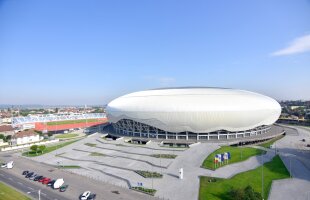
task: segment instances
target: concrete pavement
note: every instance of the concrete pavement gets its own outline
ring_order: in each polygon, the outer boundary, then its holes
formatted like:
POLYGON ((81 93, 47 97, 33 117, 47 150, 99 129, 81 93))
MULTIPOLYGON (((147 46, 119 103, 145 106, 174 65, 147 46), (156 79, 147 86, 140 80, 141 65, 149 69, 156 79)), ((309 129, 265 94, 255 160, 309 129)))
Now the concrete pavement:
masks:
POLYGON ((287 135, 283 138, 281 140, 277 141, 275 146, 279 152, 281 158, 289 171, 291 172, 292 178, 288 179, 273 181, 272 186, 269 197, 270 200, 280 200, 284 199, 305 200, 310 199, 310 151, 306 150, 305 146, 310 140, 310 131, 307 129, 294 127, 292 128, 285 128, 287 135), (306 140, 306 142, 302 142, 302 138, 306 140))

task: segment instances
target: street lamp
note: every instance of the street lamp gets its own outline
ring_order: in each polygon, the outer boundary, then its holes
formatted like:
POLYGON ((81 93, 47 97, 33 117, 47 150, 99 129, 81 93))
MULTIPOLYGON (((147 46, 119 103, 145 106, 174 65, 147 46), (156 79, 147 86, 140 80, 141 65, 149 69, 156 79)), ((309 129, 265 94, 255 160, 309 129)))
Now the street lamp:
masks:
POLYGON ((264 177, 263 172, 264 174, 263 167, 264 169, 264 164, 263 155, 264 155, 262 152, 262 199, 264 200, 264 177))

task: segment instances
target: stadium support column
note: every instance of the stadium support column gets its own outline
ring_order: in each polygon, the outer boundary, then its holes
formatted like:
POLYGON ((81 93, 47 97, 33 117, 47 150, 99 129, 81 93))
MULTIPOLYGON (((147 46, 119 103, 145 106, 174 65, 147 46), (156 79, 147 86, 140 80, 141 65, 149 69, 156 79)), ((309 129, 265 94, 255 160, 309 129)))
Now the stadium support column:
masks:
POLYGON ((156 139, 158 139, 158 134, 159 132, 157 128, 156 129, 156 139))
POLYGON ((188 140, 188 132, 186 130, 186 140, 188 140))

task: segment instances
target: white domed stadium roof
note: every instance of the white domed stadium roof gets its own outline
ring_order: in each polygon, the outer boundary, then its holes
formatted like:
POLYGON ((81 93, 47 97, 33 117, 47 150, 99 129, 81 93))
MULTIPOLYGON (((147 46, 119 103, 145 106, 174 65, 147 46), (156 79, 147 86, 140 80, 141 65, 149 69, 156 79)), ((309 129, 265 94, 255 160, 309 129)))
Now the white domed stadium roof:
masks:
POLYGON ((279 117, 281 112, 281 108, 278 102, 273 99, 263 95, 243 90, 219 88, 205 88, 198 87, 194 88, 174 88, 158 89, 136 92, 122 96, 110 102, 107 107, 107 110, 109 122, 115 123, 122 119, 129 119, 152 126, 165 131, 172 132, 182 132, 187 131, 197 133, 204 133, 222 130, 232 131, 230 132, 249 130, 264 125, 272 125, 279 117))

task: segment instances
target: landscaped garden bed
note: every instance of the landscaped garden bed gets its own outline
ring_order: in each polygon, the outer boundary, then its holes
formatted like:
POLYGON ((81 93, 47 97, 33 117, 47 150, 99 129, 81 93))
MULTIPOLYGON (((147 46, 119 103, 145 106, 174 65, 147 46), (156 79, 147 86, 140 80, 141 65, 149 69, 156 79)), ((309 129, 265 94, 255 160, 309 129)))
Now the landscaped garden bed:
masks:
POLYGON ((178 155, 170 154, 153 154, 150 156, 157 158, 172 159, 176 158, 177 156, 178 155))
POLYGON ((146 171, 140 170, 135 170, 136 173, 144 177, 145 178, 162 178, 163 176, 162 174, 155 172, 146 171))
POLYGON ((147 194, 154 196, 156 192, 156 190, 155 189, 151 189, 143 187, 131 187, 131 189, 137 191, 147 194))

